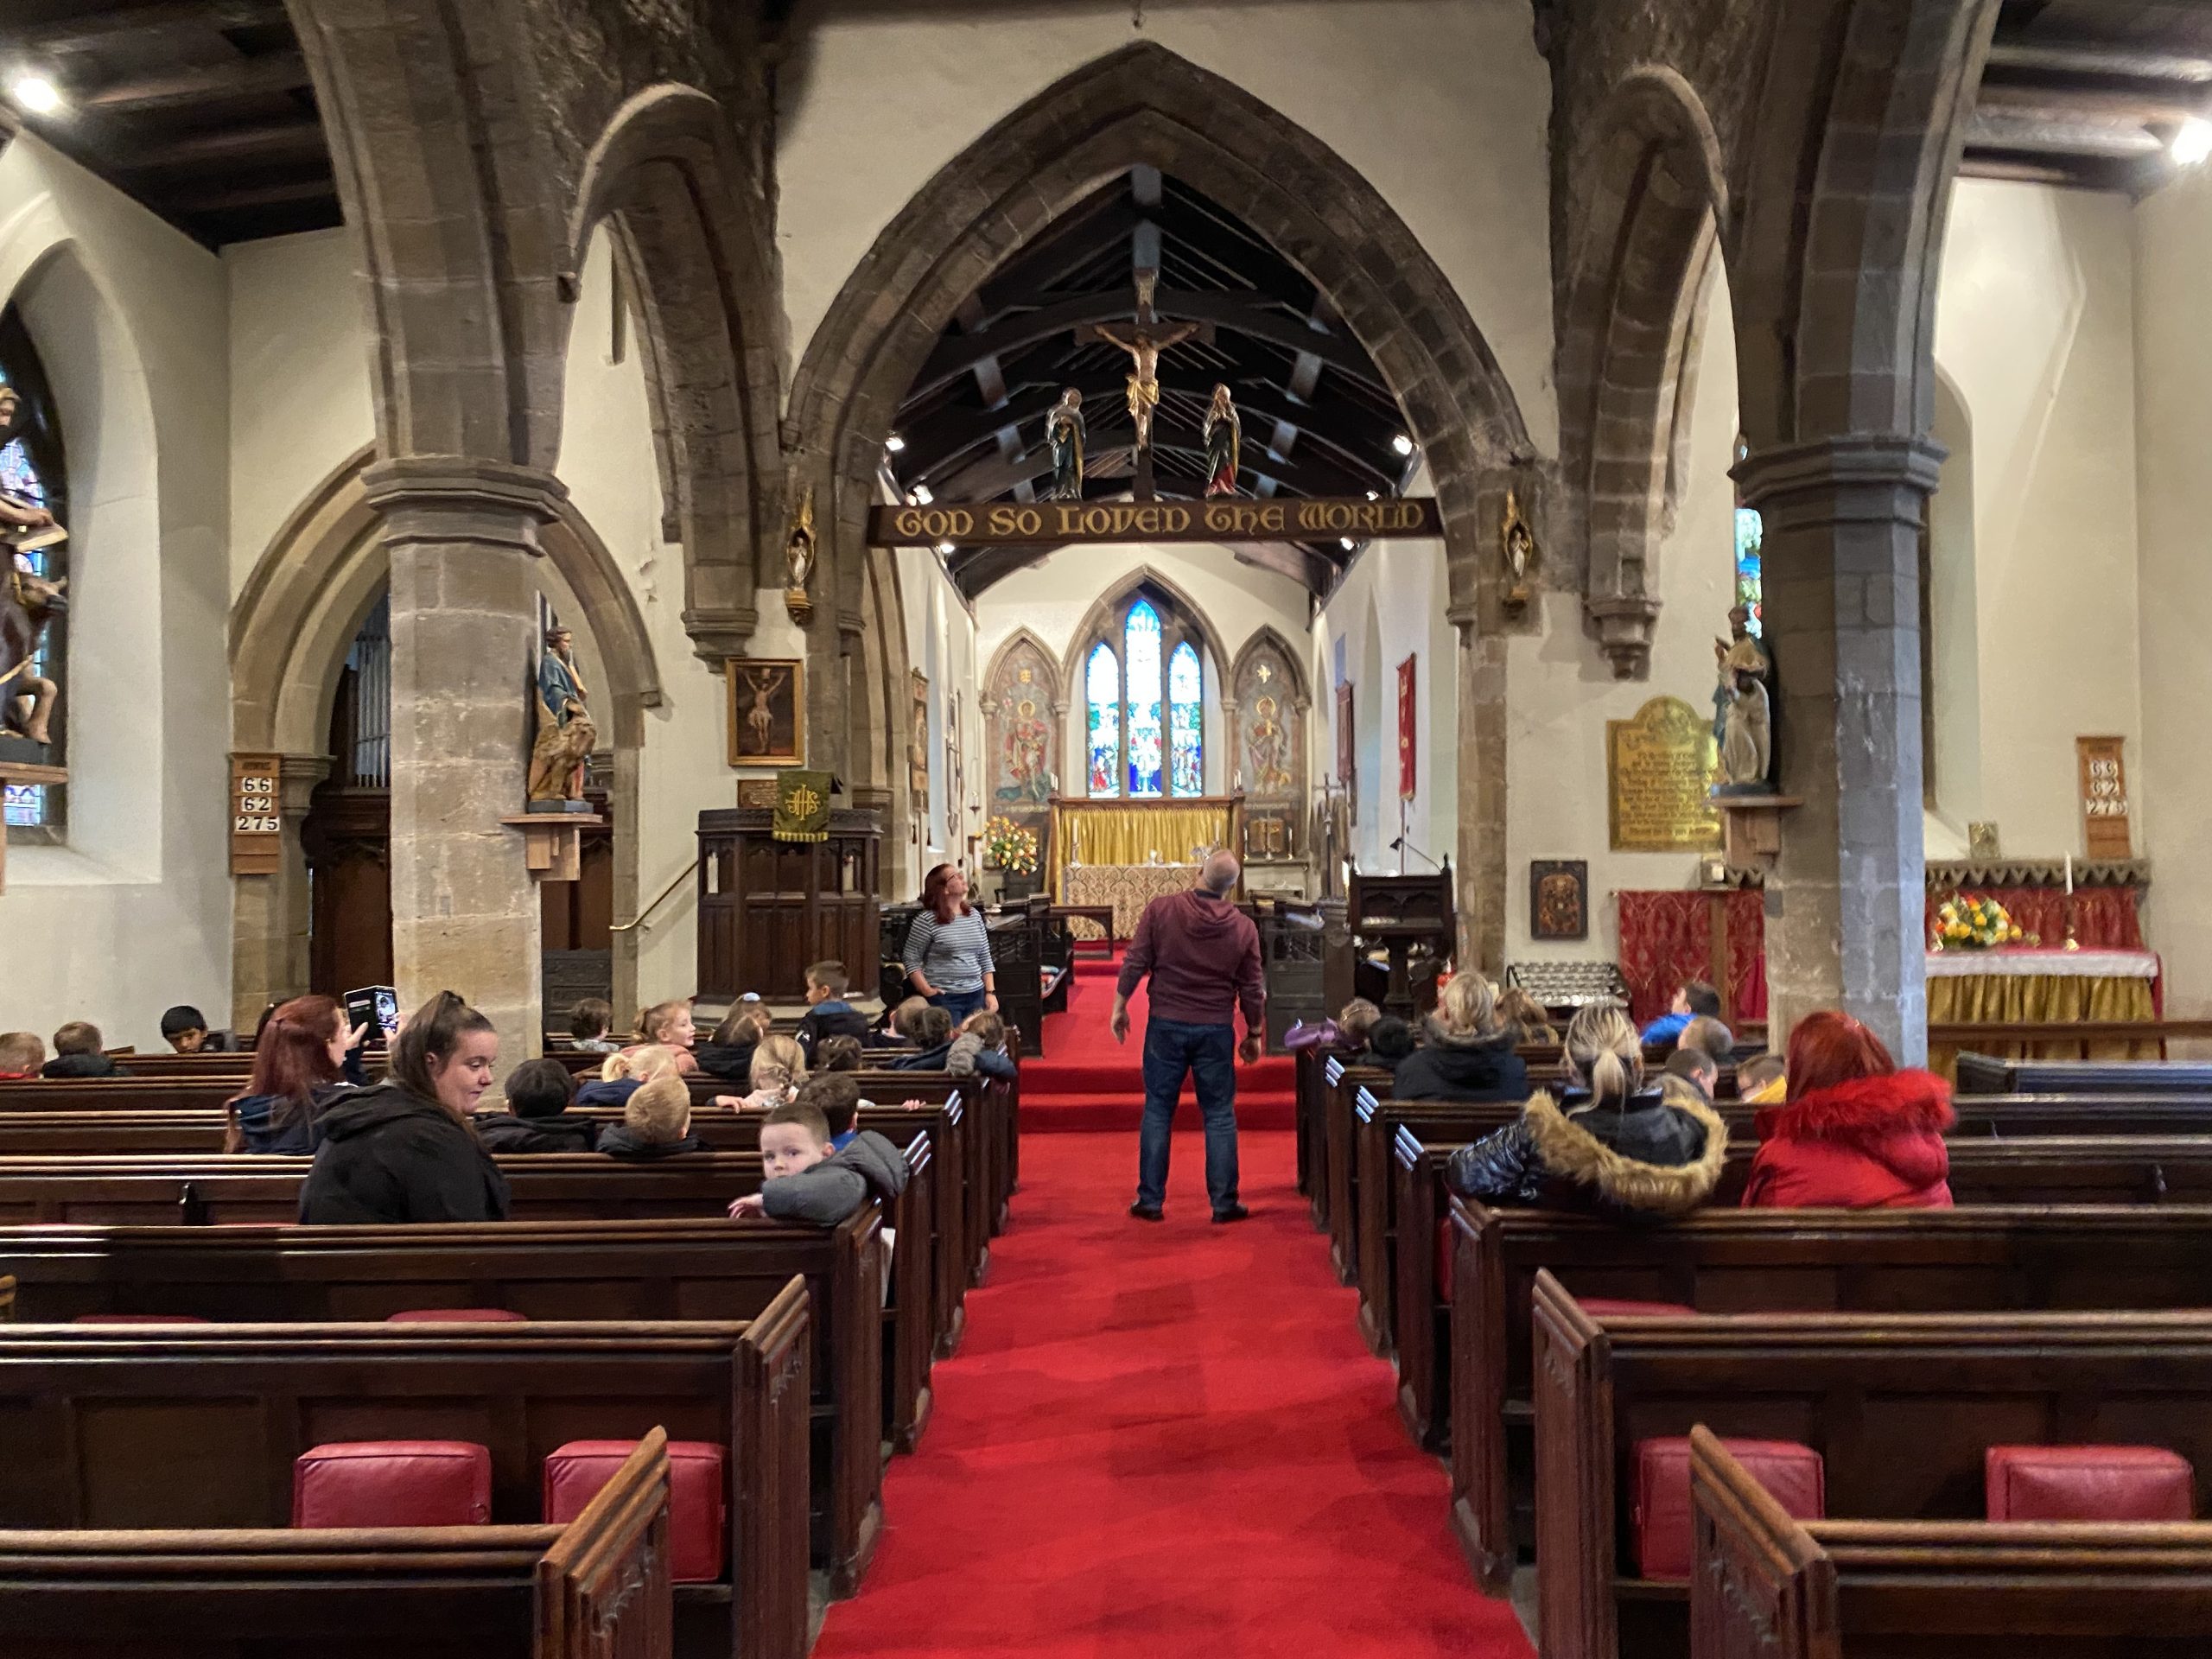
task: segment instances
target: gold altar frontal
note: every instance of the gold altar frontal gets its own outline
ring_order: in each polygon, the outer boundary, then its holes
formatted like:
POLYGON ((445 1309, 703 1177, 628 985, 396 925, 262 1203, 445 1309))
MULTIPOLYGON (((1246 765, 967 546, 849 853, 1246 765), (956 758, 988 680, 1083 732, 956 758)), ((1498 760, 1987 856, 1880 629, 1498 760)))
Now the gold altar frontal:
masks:
POLYGON ((2160 1058, 2159 1044, 2111 1038, 1980 1042, 1948 1034, 1939 1041, 1931 1035, 1936 1027, 2151 1022, 2158 1018, 2152 987, 2159 966, 2155 954, 2140 950, 2029 949, 1979 952, 1952 950, 1929 954, 1927 960, 1928 1020, 1931 1031, 1929 1068, 1948 1077, 1958 1052, 1967 1048, 2000 1058, 2122 1059, 2160 1058))
POLYGON ((1114 911, 1114 938, 1118 941, 1131 938, 1145 906, 1159 895, 1189 890, 1196 885, 1199 867, 1190 863, 1069 866, 1064 872, 1065 902, 1073 905, 1111 905, 1114 911))

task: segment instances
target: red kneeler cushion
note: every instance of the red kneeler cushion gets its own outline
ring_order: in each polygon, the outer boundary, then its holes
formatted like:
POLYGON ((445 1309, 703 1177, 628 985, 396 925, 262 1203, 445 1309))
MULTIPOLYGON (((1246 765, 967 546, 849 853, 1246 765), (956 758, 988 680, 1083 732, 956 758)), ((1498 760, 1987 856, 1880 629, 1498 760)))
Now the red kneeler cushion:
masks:
POLYGON ((505 1309, 491 1308, 425 1308, 401 1311, 388 1316, 385 1322, 527 1322, 527 1316, 505 1309))
MULTIPOLYGON (((670 1521, 671 1580, 680 1582, 710 1582, 727 1577, 727 1486, 724 1448, 713 1443, 671 1440, 666 1446, 671 1467, 670 1521)), ((576 1518, 638 1446, 632 1440, 586 1440, 567 1443, 548 1456, 543 1467, 543 1520, 563 1525, 576 1518)))
MULTIPOLYGON (((1637 1558, 1643 1577, 1655 1580, 1688 1580, 1692 1575, 1694 1541, 1690 1481, 1689 1441, 1686 1436, 1639 1440, 1634 1448, 1631 1477, 1631 1517, 1637 1558)), ((1726 1440, 1724 1446, 1796 1520, 1818 1520, 1824 1516, 1824 1461, 1817 1452, 1801 1444, 1772 1440, 1726 1440)))
POLYGON ((297 1529, 479 1526, 490 1522, 492 1461, 487 1448, 473 1443, 400 1440, 328 1444, 310 1449, 296 1461, 292 1525, 297 1529))
POLYGON ((2128 1446, 2014 1446, 1988 1447, 1985 1459, 1987 1518, 1992 1521, 2186 1522, 2194 1519, 2194 1475, 2191 1465, 2180 1455, 2164 1448, 2128 1446))

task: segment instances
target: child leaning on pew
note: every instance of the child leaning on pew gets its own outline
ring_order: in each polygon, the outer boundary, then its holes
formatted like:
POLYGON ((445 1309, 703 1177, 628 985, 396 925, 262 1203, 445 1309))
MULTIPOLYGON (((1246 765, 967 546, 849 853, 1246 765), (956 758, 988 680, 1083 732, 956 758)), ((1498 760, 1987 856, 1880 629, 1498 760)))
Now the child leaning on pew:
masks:
POLYGON ((607 1127, 599 1135, 596 1149, 606 1155, 625 1160, 650 1160, 707 1149, 705 1141, 690 1130, 690 1091, 682 1077, 671 1067, 659 1071, 625 1103, 623 1124, 607 1127))
POLYGON ((44 1065, 40 1076, 52 1079, 73 1079, 129 1077, 131 1074, 103 1052, 104 1041, 99 1028, 86 1022, 73 1021, 61 1026, 53 1035, 55 1058, 44 1065))
POLYGON ((811 1103, 794 1101, 772 1108, 761 1129, 760 1147, 765 1178, 760 1192, 737 1199, 728 1209, 731 1218, 759 1217, 833 1227, 850 1217, 872 1198, 887 1204, 905 1190, 908 1173, 904 1159, 888 1139, 873 1131, 860 1130, 842 1150, 835 1149, 830 1126, 822 1110, 811 1103))
POLYGON ((963 1022, 945 1056, 944 1070, 953 1076, 981 1076, 1010 1080, 1019 1077, 1018 1064, 1005 1052, 1007 1028, 1001 1016, 987 1010, 976 1010, 963 1022))
POLYGON ((0 1081, 19 1081, 36 1078, 46 1059, 44 1042, 35 1033, 26 1032, 0 1033, 0 1081))

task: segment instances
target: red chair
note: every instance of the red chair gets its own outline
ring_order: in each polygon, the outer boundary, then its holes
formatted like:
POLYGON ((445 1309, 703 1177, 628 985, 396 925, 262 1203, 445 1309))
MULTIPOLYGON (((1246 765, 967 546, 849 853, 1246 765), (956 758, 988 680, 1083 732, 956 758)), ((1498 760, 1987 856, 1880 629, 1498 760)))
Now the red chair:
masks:
MULTIPOLYGON (((1637 1442, 1631 1472, 1631 1516, 1637 1558, 1643 1577, 1654 1580, 1688 1580, 1691 1576, 1694 1554, 1688 1437, 1660 1437, 1637 1442)), ((1758 1480, 1795 1520, 1817 1520, 1825 1516, 1824 1462, 1818 1452, 1798 1443, 1752 1440, 1727 1440, 1722 1443, 1752 1477, 1758 1480)))
POLYGON ((2194 1471, 2188 1460, 2164 1447, 2111 1445, 2035 1446, 2011 1445, 1988 1447, 1985 1456, 1986 1514, 1990 1521, 2186 1522, 2194 1519, 2194 1471))
POLYGON ((73 1325, 119 1325, 176 1324, 199 1324, 211 1322, 198 1316, 151 1313, 90 1313, 77 1316, 70 1322, 73 1325))
POLYGON ((302 1529, 468 1526, 490 1522, 492 1466, 488 1448, 474 1443, 397 1440, 328 1444, 312 1448, 296 1460, 292 1525, 302 1529))
MULTIPOLYGON (((711 1582, 727 1577, 727 1488, 724 1447, 712 1443, 671 1440, 667 1446, 671 1471, 670 1516, 671 1580, 679 1582, 711 1582)), ((583 1440, 564 1444, 548 1457, 543 1466, 543 1520, 563 1525, 575 1519, 638 1446, 633 1440, 583 1440)))
POLYGON ((479 1323, 528 1322, 527 1316, 507 1310, 496 1308, 425 1308, 401 1311, 388 1316, 385 1322, 474 1322, 479 1323))

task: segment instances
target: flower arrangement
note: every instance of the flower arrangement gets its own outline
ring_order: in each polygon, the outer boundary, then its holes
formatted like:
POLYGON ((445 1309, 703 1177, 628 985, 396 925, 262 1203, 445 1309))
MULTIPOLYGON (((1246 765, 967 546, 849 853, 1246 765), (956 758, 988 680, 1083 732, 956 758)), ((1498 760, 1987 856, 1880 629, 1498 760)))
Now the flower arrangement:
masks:
POLYGON ((1936 912, 1935 948, 1975 950, 1993 949, 2022 940, 2024 932, 1997 900, 1976 895, 1955 894, 1940 906, 1936 912))
POLYGON ((989 819, 985 827, 984 850, 987 863, 1005 873, 1025 875, 1036 874, 1039 867, 1039 842, 1035 831, 1001 815, 989 819))

